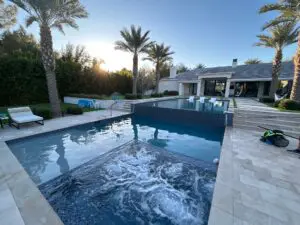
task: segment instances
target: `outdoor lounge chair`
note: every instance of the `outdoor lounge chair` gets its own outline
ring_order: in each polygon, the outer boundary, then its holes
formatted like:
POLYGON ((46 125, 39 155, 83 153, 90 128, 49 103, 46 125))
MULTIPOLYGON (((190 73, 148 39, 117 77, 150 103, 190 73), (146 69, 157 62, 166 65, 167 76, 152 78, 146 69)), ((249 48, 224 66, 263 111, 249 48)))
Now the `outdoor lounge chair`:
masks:
POLYGON ((190 102, 194 102, 195 96, 190 96, 189 99, 186 99, 190 102))
POLYGON ((9 108, 8 111, 9 116, 10 120, 10 125, 12 125, 16 127, 18 129, 20 128, 20 124, 22 124, 34 122, 44 125, 44 119, 41 117, 34 115, 29 107, 21 107, 17 108, 9 108))
POLYGON ((207 98, 204 97, 200 97, 198 101, 201 103, 205 103, 205 99, 207 98))
POLYGON ((215 102, 216 104, 217 99, 215 98, 211 98, 209 101, 209 102, 214 104, 215 102))

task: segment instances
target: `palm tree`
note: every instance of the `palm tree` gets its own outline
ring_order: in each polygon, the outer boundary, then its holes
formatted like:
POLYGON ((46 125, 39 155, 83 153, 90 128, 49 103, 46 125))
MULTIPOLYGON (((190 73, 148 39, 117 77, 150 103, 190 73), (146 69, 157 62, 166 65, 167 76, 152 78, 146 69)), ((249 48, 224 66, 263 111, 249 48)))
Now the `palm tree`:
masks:
POLYGON ((16 19, 17 7, 16 7, 12 5, 5 5, 3 0, 0 0, 0 29, 3 29, 8 28, 15 24, 16 23, 16 19))
POLYGON ((157 93, 159 92, 158 87, 159 89, 159 84, 160 76, 161 66, 165 63, 172 60, 172 57, 169 57, 175 52, 170 51, 170 46, 165 46, 163 42, 162 44, 155 44, 151 45, 147 53, 149 55, 145 58, 143 59, 148 60, 154 63, 155 67, 156 79, 156 85, 155 92, 157 93))
POLYGON ((261 60, 260 60, 256 58, 252 59, 249 59, 244 62, 245 65, 257 64, 261 63, 261 60))
POLYGON ((26 23, 27 27, 36 22, 38 23, 40 30, 40 41, 42 60, 46 75, 48 89, 48 93, 52 111, 54 117, 58 117, 61 116, 61 111, 56 79, 55 72, 55 61, 53 49, 53 45, 51 29, 56 27, 60 32, 64 33, 63 25, 66 25, 76 29, 78 29, 75 19, 82 18, 86 18, 88 14, 85 9, 81 4, 79 0, 9 0, 28 13, 28 18, 26 19, 26 23))
POLYGON ((275 56, 273 62, 272 75, 272 79, 271 86, 269 94, 270 97, 274 98, 274 94, 278 87, 278 81, 281 69, 282 58, 283 56, 282 52, 283 48, 287 46, 296 42, 297 42, 298 31, 296 30, 295 29, 295 23, 291 22, 288 22, 286 23, 279 24, 269 28, 270 35, 258 35, 259 40, 260 41, 255 44, 257 46, 261 46, 275 49, 275 56))
POLYGON ((130 31, 126 28, 124 28, 120 33, 124 40, 122 41, 116 41, 115 44, 115 49, 124 51, 129 52, 133 54, 133 85, 132 94, 136 95, 137 93, 137 86, 138 68, 138 64, 139 54, 143 53, 147 53, 149 47, 154 43, 150 41, 149 35, 150 31, 146 31, 145 33, 142 33, 142 30, 140 26, 136 27, 132 25, 130 31))
MULTIPOLYGON (((300 14, 299 12, 300 0, 281 0, 276 3, 272 4, 267 4, 262 7, 261 8, 259 12, 264 13, 272 11, 277 11, 281 13, 277 16, 277 17, 266 24, 265 23, 264 29, 280 24, 288 22, 296 23, 300 23, 300 14)), ((300 101, 300 39, 298 36, 298 46, 294 60, 295 68, 294 73, 294 77, 291 95, 290 99, 300 101)))

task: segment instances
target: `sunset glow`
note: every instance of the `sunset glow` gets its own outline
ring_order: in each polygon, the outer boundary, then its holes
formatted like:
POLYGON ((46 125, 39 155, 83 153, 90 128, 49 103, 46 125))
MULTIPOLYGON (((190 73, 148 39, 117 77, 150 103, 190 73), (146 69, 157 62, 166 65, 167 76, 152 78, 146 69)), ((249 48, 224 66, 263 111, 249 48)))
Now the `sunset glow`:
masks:
POLYGON ((88 52, 90 53, 92 57, 95 57, 99 59, 103 59, 105 63, 101 65, 101 69, 107 70, 108 71, 112 71, 119 70, 125 67, 126 68, 131 69, 132 65, 132 57, 130 53, 128 53, 120 51, 114 49, 114 44, 112 43, 98 42, 87 42, 89 43, 84 43, 88 52))

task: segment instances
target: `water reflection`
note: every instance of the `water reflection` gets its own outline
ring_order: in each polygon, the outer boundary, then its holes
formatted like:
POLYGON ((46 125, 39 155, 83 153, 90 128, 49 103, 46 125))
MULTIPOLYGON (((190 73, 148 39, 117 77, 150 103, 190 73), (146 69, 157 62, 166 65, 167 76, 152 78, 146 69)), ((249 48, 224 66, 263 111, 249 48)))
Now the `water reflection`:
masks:
POLYGON ((39 185, 84 163, 115 148, 133 140, 141 140, 145 142, 164 149, 199 159, 205 160, 210 162, 215 158, 219 158, 220 142, 225 130, 207 127, 191 126, 187 127, 183 126, 160 123, 156 121, 147 120, 134 117, 126 117, 113 122, 103 121, 97 123, 89 124, 58 131, 48 134, 11 142, 7 144, 35 183, 39 185))
POLYGON ((65 157, 65 149, 64 144, 62 139, 60 139, 59 144, 58 146, 57 144, 56 151, 55 149, 56 153, 60 156, 59 157, 56 162, 60 169, 60 171, 62 174, 69 171, 70 169, 70 167, 66 158, 65 157))
POLYGON ((148 105, 152 107, 164 108, 175 109, 179 109, 192 110, 204 112, 222 113, 228 109, 228 101, 223 100, 219 100, 214 103, 208 101, 208 99, 203 103, 202 103, 198 100, 193 101, 189 101, 186 99, 175 99, 173 100, 169 100, 152 103, 149 103, 148 105))

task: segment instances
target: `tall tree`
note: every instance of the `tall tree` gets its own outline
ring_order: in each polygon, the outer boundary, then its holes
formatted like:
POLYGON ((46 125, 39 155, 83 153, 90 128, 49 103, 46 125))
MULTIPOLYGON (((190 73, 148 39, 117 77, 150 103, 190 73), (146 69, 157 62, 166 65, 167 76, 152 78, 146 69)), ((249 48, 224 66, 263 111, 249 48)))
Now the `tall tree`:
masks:
POLYGON ((91 63, 91 58, 87 51, 86 50, 85 46, 79 45, 75 46, 75 45, 68 43, 64 49, 62 49, 61 54, 61 58, 66 61, 70 61, 81 64, 82 66, 86 66, 91 63))
POLYGON ((27 16, 26 23, 27 27, 36 22, 38 23, 40 30, 40 40, 42 60, 46 74, 47 83, 48 89, 48 93, 52 111, 54 117, 58 117, 62 115, 61 114, 60 102, 57 87, 56 77, 55 72, 55 61, 53 47, 53 43, 51 29, 56 28, 64 34, 63 25, 66 25, 76 29, 78 29, 75 19, 84 18, 88 17, 88 14, 85 9, 81 4, 79 0, 8 0, 15 4, 29 14, 28 18, 27 16))
POLYGON ((205 65, 201 63, 200 63, 196 65, 195 69, 204 69, 205 67, 205 65))
POLYGON ((137 85, 138 69, 138 65, 139 55, 142 53, 147 53, 149 47, 154 43, 150 41, 149 35, 150 31, 146 31, 145 33, 142 33, 142 30, 140 26, 136 27, 133 24, 130 29, 124 28, 120 33, 123 39, 122 41, 116 41, 115 44, 115 49, 124 51, 129 52, 133 54, 133 87, 132 92, 135 96, 137 93, 137 85))
MULTIPOLYGON (((262 7, 261 8, 259 12, 264 13, 272 11, 276 11, 280 13, 276 18, 272 20, 265 24, 263 28, 266 29, 276 25, 285 23, 289 22, 294 23, 299 23, 300 21, 300 15, 299 10, 300 0, 278 0, 278 2, 276 3, 271 4, 267 4, 262 7)), ((290 97, 293 101, 294 100, 300 101, 300 39, 298 35, 298 45, 295 57, 294 58, 295 69, 294 72, 294 77, 291 95, 290 97)), ((297 34, 300 35, 300 33, 297 34)))
POLYGON ((282 51, 284 47, 285 47, 296 42, 297 42, 298 31, 296 30, 295 29, 295 23, 287 22, 288 23, 284 23, 276 25, 268 29, 268 30, 270 34, 268 35, 258 35, 259 41, 254 45, 259 46, 276 49, 275 50, 275 56, 273 61, 272 76, 272 80, 270 89, 269 96, 270 97, 274 98, 274 94, 276 91, 278 87, 280 73, 281 71, 281 67, 283 55, 282 51))
POLYGON ((176 66, 177 68, 177 73, 182 73, 186 72, 190 70, 187 66, 182 63, 181 63, 176 66))
POLYGON ((155 66, 156 79, 156 83, 155 92, 158 93, 159 91, 159 84, 161 68, 162 67, 164 63, 171 61, 173 58, 170 56, 176 52, 170 51, 170 46, 165 46, 163 42, 162 44, 155 44, 151 45, 147 53, 149 55, 143 59, 151 61, 155 66))
POLYGON ((254 59, 249 59, 244 62, 245 65, 257 64, 261 63, 261 60, 260 60, 256 58, 252 58, 254 59))
POLYGON ((13 5, 5 5, 3 0, 0 0, 0 29, 3 29, 8 28, 16 23, 16 19, 17 7, 13 5))

